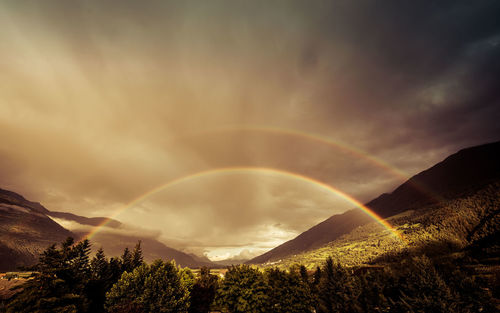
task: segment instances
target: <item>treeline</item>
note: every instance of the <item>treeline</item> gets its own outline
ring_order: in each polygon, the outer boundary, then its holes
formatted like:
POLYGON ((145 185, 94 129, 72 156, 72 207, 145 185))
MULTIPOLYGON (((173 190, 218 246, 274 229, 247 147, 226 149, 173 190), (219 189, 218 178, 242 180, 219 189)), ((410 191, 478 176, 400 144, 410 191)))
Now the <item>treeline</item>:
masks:
POLYGON ((285 271, 277 268, 260 269, 245 265, 230 267, 223 278, 211 274, 207 268, 202 268, 196 276, 189 268, 180 268, 173 262, 159 260, 147 265, 143 260, 140 243, 131 251, 126 249, 121 257, 108 259, 101 249, 90 259, 90 242, 86 240, 75 244, 70 238, 59 246, 51 246, 41 255, 39 263, 32 269, 37 272, 34 277, 21 286, 22 290, 7 302, 4 311, 17 313, 30 312, 201 312, 215 311, 228 312, 273 312, 277 313, 330 312, 496 312, 492 293, 470 270, 451 261, 436 262, 424 256, 402 259, 390 266, 347 268, 335 263, 330 258, 314 271, 308 272, 304 266, 294 265, 285 271))

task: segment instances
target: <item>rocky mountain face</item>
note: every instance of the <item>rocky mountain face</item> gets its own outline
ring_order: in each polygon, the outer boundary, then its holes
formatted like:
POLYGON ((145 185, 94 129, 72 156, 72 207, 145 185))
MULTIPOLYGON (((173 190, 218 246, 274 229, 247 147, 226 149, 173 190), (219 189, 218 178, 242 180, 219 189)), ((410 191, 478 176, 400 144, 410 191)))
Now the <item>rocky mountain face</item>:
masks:
MULTIPOLYGON (((385 193, 365 204, 382 217, 389 217, 410 210, 420 209, 438 205, 472 191, 477 190, 489 184, 500 180, 500 141, 461 150, 430 168, 414 176, 398 187, 391 193, 385 193)), ((373 220, 359 209, 353 209, 342 214, 334 215, 291 240, 247 262, 251 264, 255 264, 278 260, 288 256, 304 252, 321 246, 336 239, 373 220)))

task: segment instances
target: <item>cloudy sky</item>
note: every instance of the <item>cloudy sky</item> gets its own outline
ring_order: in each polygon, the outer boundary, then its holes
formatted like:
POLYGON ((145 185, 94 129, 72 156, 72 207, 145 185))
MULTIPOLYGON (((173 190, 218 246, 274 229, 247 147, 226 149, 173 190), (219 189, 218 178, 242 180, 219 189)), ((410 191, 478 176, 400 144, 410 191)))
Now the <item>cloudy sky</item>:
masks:
POLYGON ((71 212, 87 216, 110 216, 150 190, 174 180, 203 171, 229 167, 246 167, 246 170, 200 175, 174 183, 116 215, 117 220, 146 229, 174 247, 219 258, 260 253, 289 239, 331 215, 352 208, 352 204, 310 182, 285 174, 247 168, 270 168, 306 176, 336 188, 364 202, 393 189, 405 179, 462 148, 500 139, 500 104, 498 86, 500 79, 500 2, 494 1, 372 1, 0 1, 0 188, 14 190, 52 210, 71 212))

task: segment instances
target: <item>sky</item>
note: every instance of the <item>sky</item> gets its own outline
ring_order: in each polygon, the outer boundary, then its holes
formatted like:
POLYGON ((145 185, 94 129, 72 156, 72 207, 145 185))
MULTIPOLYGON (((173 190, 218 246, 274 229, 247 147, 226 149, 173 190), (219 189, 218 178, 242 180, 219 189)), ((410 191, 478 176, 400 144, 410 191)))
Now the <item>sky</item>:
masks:
POLYGON ((82 1, 0 1, 0 188, 13 190, 55 211, 64 211, 87 216, 112 216, 147 236, 153 236, 172 247, 217 259, 252 257, 280 244, 334 214, 353 208, 353 204, 321 187, 315 181, 334 187, 364 203, 384 192, 389 192, 407 179, 464 147, 500 140, 500 103, 498 85, 500 78, 500 2, 496 1, 82 1), (126 205, 162 185, 166 186, 131 206, 126 205), (228 167, 241 170, 216 171, 228 167))

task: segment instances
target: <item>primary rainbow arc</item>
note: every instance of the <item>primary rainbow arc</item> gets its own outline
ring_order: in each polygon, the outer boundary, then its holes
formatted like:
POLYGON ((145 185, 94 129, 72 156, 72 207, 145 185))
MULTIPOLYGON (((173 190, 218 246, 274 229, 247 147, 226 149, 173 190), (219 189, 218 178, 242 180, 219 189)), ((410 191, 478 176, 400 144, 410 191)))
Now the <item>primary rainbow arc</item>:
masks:
POLYGON ((368 215, 398 238, 404 241, 402 236, 392 225, 369 208, 351 196, 340 190, 317 180, 303 175, 273 168, 257 167, 225 167, 223 168, 211 169, 179 177, 156 187, 146 192, 132 200, 117 211, 110 217, 90 231, 84 238, 90 239, 115 218, 123 212, 144 200, 154 194, 173 186, 186 181, 202 177, 214 175, 234 174, 239 173, 258 173, 272 175, 279 175, 295 179, 312 184, 337 196, 351 203, 368 215))

